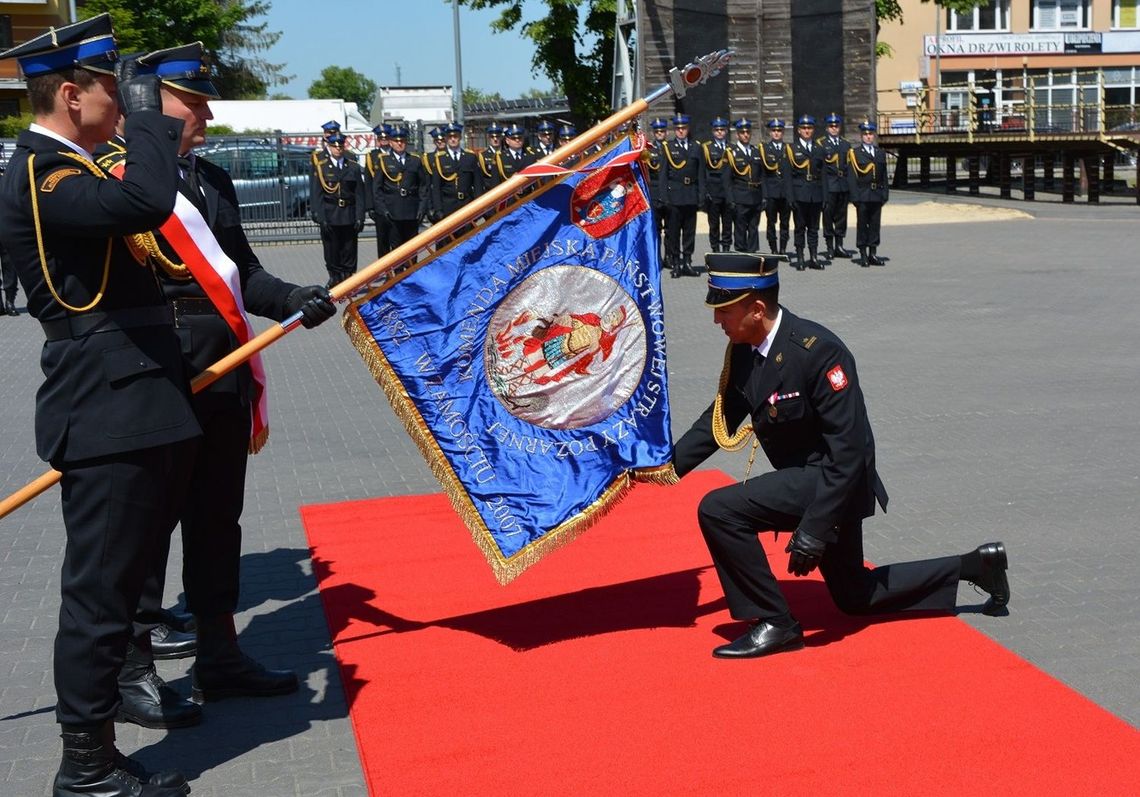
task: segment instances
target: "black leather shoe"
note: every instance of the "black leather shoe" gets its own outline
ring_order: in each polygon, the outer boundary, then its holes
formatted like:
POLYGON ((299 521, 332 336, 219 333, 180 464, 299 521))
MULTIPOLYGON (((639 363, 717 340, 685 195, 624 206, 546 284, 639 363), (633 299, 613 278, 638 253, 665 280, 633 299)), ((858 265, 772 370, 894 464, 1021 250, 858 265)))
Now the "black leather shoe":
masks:
POLYGON ((809 254, 809 258, 807 262, 807 267, 816 270, 823 270, 824 266, 820 261, 817 253, 812 250, 809 254))
POLYGON ((682 268, 682 274, 686 276, 690 276, 694 277, 698 276, 698 272, 689 264, 685 264, 682 268))
POLYGON ((191 670, 192 682, 192 700, 199 704, 209 701, 242 696, 263 697, 289 694, 298 690, 299 684, 296 674, 288 670, 271 670, 242 653, 239 661, 232 660, 217 668, 203 667, 200 659, 191 670))
POLYGON ((720 658, 754 658, 782 652, 798 650, 804 648, 804 640, 801 626, 796 622, 790 627, 779 627, 766 622, 760 622, 753 626, 749 632, 730 643, 714 649, 713 656, 720 658))
POLYGON ((681 272, 679 268, 673 267, 671 270, 671 278, 676 279, 681 277, 681 272))
POLYGON ((1007 576, 1008 562, 1006 551, 1002 542, 993 542, 979 546, 977 552, 981 561, 982 574, 974 584, 990 594, 990 598, 985 603, 982 610, 983 614, 992 616, 1004 614, 1010 598, 1010 589, 1007 576))
POLYGON ((834 252, 834 257, 838 259, 848 259, 852 257, 852 253, 849 251, 843 248, 841 243, 836 246, 834 252))
POLYGON ((175 630, 185 633, 191 633, 196 631, 196 622, 193 614, 180 612, 172 609, 160 609, 158 615, 161 621, 175 630))
POLYGON ((115 721, 133 723, 150 729, 168 729, 194 726, 201 722, 202 712, 200 706, 183 698, 158 675, 153 668, 149 668, 137 680, 125 681, 120 677, 118 686, 122 701, 115 721))
POLYGON ((19 313, 15 306, 13 301, 9 300, 5 303, 4 310, 7 316, 15 317, 19 315, 19 313))
POLYGON ((160 660, 178 659, 194 656, 197 649, 197 638, 195 634, 181 632, 164 623, 151 630, 151 638, 153 658, 160 660))
POLYGON ((137 762, 122 755, 115 746, 113 725, 108 723, 100 728, 63 727, 63 757, 53 783, 52 797, 76 797, 97 795, 101 797, 182 797, 191 791, 184 777, 178 772, 149 773, 137 762))

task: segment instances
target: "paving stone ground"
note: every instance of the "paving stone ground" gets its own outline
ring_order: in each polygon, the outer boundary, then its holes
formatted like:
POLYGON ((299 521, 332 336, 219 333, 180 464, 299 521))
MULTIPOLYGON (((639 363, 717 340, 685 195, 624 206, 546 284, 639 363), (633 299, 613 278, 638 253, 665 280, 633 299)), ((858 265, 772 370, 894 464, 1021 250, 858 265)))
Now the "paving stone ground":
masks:
MULTIPOLYGON (((1140 287, 1140 210, 1129 204, 1102 206, 1009 202, 986 198, 938 198, 956 218, 961 202, 1023 210, 1030 218, 992 222, 887 226, 883 233, 887 267, 864 269, 840 260, 823 272, 784 272, 782 301, 796 312, 830 325, 855 352, 877 439, 879 468, 891 496, 890 511, 866 523, 867 556, 877 563, 965 551, 994 538, 1007 542, 1013 595, 1009 617, 991 618, 966 610, 962 619, 1130 723, 1140 724, 1140 535, 1136 534, 1140 487, 1140 349, 1135 328, 1140 287)), ((266 451, 251 461, 244 521, 243 593, 238 623, 244 648, 270 665, 294 668, 302 675, 303 689, 292 697, 210 703, 202 726, 168 734, 119 725, 119 745, 151 766, 177 764, 193 778, 194 796, 355 797, 367 793, 297 510, 300 504, 438 491, 437 485, 344 334, 331 322, 318 330, 294 332, 265 353, 271 388, 272 438, 266 451)), ((48 794, 59 754, 50 655, 58 607, 58 572, 63 539, 54 489, 0 522, 0 794, 33 797, 48 794)), ((672 410, 678 437, 712 397, 725 341, 703 306, 703 279, 665 280, 672 410)), ((8 495, 45 469, 34 455, 32 418, 42 334, 32 318, 0 318, 0 494, 8 495)), ((324 281, 318 245, 291 245, 258 250, 268 269, 295 282, 324 281)), ((161 662, 161 674, 187 695, 186 662, 161 662)), ((746 455, 717 455, 708 464, 742 476, 746 455)), ((884 214, 921 202, 932 196, 895 192, 884 214)), ((181 594, 175 564, 167 591, 172 603, 181 594)), ((959 600, 975 609, 983 600, 964 587, 959 600)), ((362 263, 375 252, 369 240, 361 243, 362 263)))

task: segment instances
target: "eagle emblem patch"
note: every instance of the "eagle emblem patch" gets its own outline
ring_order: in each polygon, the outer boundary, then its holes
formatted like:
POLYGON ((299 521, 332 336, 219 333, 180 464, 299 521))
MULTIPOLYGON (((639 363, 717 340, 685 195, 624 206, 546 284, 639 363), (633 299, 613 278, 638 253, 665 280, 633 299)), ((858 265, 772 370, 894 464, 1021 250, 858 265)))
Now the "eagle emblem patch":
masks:
POLYGON ((836 365, 826 374, 833 391, 838 392, 842 390, 848 386, 848 378, 840 365, 836 365))

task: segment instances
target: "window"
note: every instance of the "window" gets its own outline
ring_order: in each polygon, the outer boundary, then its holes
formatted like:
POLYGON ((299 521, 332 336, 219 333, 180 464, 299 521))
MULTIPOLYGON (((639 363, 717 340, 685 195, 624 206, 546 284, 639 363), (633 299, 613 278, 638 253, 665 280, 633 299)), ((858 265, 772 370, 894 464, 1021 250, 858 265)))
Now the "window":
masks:
POLYGON ((979 7, 965 12, 947 11, 947 30, 956 32, 969 31, 1002 31, 1010 29, 1010 0, 990 0, 979 7))
POLYGON ((0 15, 0 49, 7 49, 13 46, 11 28, 11 19, 10 15, 0 15))
POLYGON ((1113 9, 1113 28, 1135 28, 1140 27, 1140 14, 1138 14, 1138 8, 1140 8, 1140 0, 1114 0, 1113 9))
POLYGON ((1089 28, 1090 24, 1090 0, 1033 0, 1033 11, 1032 28, 1040 30, 1077 29, 1089 28))

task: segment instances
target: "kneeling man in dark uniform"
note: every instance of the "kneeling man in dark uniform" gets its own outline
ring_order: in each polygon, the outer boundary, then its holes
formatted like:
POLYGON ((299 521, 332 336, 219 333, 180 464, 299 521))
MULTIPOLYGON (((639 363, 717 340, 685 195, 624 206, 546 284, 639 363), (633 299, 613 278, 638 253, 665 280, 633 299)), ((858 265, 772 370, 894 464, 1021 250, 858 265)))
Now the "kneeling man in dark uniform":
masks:
POLYGON ((719 391, 713 403, 676 445, 673 466, 682 477, 720 448, 738 449, 753 431, 775 470, 711 492, 699 503, 698 520, 734 618, 754 623, 746 635, 713 650, 714 657, 756 657, 803 647, 803 633, 781 591, 757 535, 758 531, 795 529, 786 550, 791 554, 788 573, 804 577, 818 567, 834 601, 844 613, 859 615, 914 610, 953 611, 959 581, 970 581, 990 594, 983 613, 1002 614, 1010 596, 1004 544, 990 542, 967 554, 868 569, 864 564, 862 521, 873 514, 876 502, 885 509, 888 497, 875 468, 874 441, 853 357, 842 341, 821 324, 799 318, 779 305, 778 256, 708 254, 709 286, 706 303, 729 340, 719 391), (752 427, 740 425, 750 416, 752 427))

